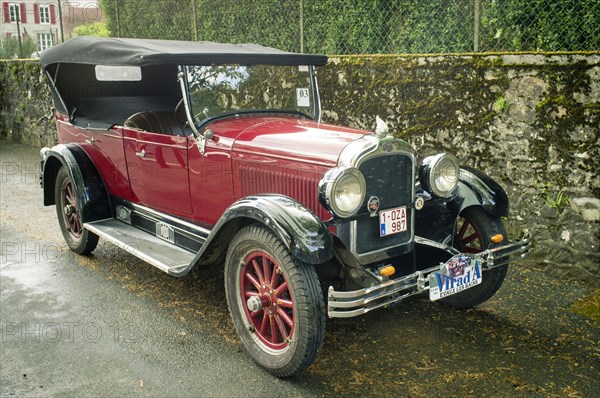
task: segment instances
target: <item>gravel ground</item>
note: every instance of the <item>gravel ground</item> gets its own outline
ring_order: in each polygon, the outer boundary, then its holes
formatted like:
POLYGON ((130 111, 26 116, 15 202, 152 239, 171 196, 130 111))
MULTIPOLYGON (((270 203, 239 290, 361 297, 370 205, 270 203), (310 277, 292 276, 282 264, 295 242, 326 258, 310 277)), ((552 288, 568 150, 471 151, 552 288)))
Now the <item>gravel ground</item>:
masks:
POLYGON ((367 396, 515 396, 600 397, 600 336, 600 291, 580 282, 547 275, 537 267, 511 266, 504 288, 491 300, 477 309, 458 311, 418 298, 350 320, 328 320, 324 347, 315 364, 300 376, 285 381, 271 377, 253 364, 237 339, 226 308, 221 269, 198 269, 182 279, 173 278, 103 241, 91 257, 73 256, 63 244, 53 207, 43 208, 37 177, 38 157, 36 148, 0 143, 1 178, 0 320, 0 396, 367 396))

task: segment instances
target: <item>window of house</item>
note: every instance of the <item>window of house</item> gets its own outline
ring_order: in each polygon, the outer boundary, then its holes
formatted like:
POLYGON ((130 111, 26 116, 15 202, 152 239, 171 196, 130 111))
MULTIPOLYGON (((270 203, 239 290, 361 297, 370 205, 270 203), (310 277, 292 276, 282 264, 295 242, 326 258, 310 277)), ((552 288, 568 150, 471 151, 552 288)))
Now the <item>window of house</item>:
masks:
POLYGON ((13 3, 9 3, 8 8, 9 6, 9 10, 10 22, 17 22, 17 16, 19 19, 19 21, 22 21, 20 12, 20 8, 19 4, 13 3))
POLYGON ((48 5, 40 5, 39 8, 39 19, 41 24, 48 24, 51 22, 50 13, 50 6, 48 5))
POLYGON ((52 47, 52 35, 49 33, 41 33, 43 34, 38 34, 38 44, 39 50, 40 52, 45 50, 48 48, 52 47))

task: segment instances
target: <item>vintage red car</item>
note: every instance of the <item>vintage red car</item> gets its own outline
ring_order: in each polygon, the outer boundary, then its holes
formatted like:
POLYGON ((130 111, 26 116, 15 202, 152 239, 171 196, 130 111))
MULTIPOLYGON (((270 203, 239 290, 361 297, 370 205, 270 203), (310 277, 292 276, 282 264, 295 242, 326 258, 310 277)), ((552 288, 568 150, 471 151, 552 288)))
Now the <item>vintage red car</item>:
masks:
POLYGON ((529 252, 530 236, 510 244, 500 217, 508 216, 508 197, 501 187, 483 172, 460 166, 458 160, 448 152, 429 157, 417 165, 415 149, 387 132, 382 122, 375 133, 322 123, 316 67, 327 63, 325 56, 290 53, 257 45, 77 37, 44 52, 41 60, 52 91, 59 144, 42 150, 42 181, 44 205, 55 205, 61 230, 70 249, 82 255, 92 252, 102 237, 173 276, 182 277, 197 265, 223 264, 227 302, 238 335, 252 358, 271 373, 284 378, 302 371, 314 361, 323 342, 326 317, 352 317, 395 303, 409 296, 428 292, 430 298, 457 307, 473 307, 491 298, 503 283, 509 262, 529 252))

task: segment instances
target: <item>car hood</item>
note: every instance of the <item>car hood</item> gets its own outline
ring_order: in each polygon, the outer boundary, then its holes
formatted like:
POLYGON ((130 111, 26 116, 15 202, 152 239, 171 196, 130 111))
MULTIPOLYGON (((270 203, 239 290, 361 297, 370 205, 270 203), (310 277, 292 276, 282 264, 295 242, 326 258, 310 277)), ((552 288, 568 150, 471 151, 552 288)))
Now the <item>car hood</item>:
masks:
POLYGON ((310 120, 287 117, 274 117, 252 117, 252 124, 248 127, 249 120, 245 120, 245 128, 236 136, 233 150, 237 156, 244 157, 244 154, 252 155, 269 156, 296 161, 300 161, 329 166, 336 165, 340 154, 344 147, 353 141, 360 138, 369 133, 364 131, 315 122, 310 120))

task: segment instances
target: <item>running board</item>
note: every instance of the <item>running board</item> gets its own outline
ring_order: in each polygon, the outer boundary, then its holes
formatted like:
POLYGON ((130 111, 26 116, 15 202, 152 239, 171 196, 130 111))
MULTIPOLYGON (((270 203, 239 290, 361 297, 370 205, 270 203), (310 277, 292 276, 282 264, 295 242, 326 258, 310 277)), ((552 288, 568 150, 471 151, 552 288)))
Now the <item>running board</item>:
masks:
POLYGON ((167 273, 176 273, 189 266, 196 254, 188 251, 130 225, 116 219, 107 219, 83 224, 84 228, 93 233, 106 239, 118 247, 139 258, 167 273))

